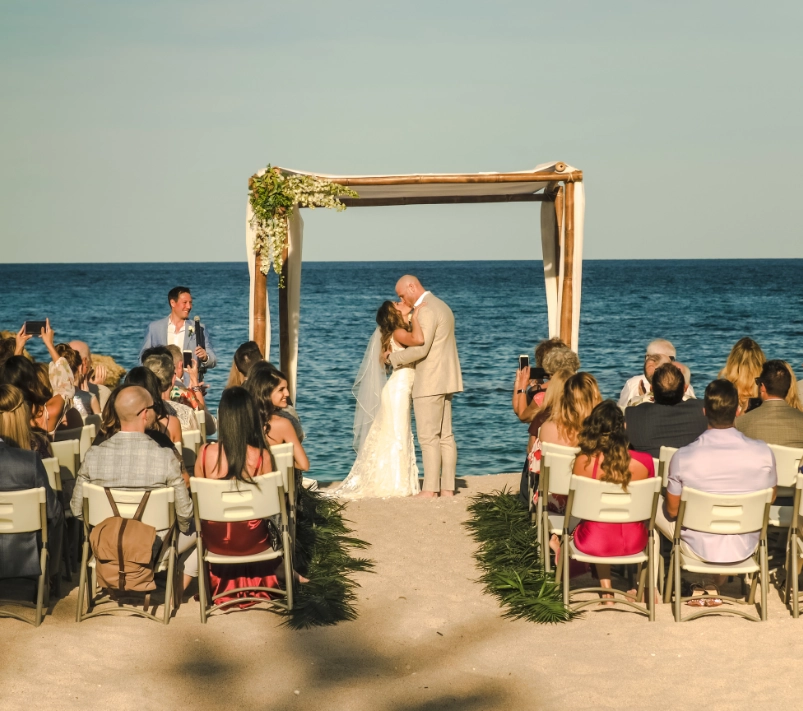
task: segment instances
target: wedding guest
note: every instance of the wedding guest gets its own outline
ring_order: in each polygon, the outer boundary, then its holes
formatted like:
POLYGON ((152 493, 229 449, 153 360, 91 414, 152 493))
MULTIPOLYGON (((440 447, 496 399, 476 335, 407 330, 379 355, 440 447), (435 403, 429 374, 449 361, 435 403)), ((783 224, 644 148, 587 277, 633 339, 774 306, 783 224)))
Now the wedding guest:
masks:
MULTIPOLYGON (((61 546, 63 526, 63 509, 49 482, 46 471, 38 454, 30 449, 27 429, 29 414, 21 391, 12 385, 0 385, 0 491, 17 491, 43 487, 46 492, 46 515, 48 527, 48 546, 50 558, 53 563, 54 574, 58 576, 58 562, 61 558, 61 546)), ((0 579, 37 577, 41 574, 40 559, 40 545, 38 533, 34 531, 29 533, 0 534, 0 579)))
POLYGON ((165 346, 172 343, 183 350, 191 350, 198 360, 208 369, 214 368, 217 362, 212 343, 211 335, 207 327, 201 322, 205 344, 204 348, 198 346, 194 323, 188 318, 192 308, 192 297, 189 288, 184 286, 176 286, 168 292, 168 301, 171 311, 167 317, 150 323, 140 352, 154 346, 165 346))
POLYGON ((216 419, 206 405, 204 388, 200 381, 197 360, 192 360, 190 365, 185 369, 183 363, 183 352, 176 346, 171 343, 167 348, 173 359, 175 371, 175 377, 170 396, 171 402, 178 402, 186 405, 196 411, 204 411, 206 434, 210 436, 215 434, 217 430, 216 419), (184 384, 185 371, 189 378, 189 386, 184 384))
MULTIPOLYGON (((252 478, 276 469, 263 433, 259 409, 251 394, 243 388, 234 386, 224 390, 219 407, 219 434, 217 443, 205 444, 200 450, 195 467, 196 478, 223 479, 234 479, 244 487, 255 486, 252 478)), ((229 523, 201 521, 202 537, 206 549, 219 555, 240 556, 255 555, 282 543, 273 539, 268 520, 257 520, 229 523)), ((249 586, 278 588, 281 559, 240 565, 210 566, 211 597, 222 595, 216 602, 223 602, 240 597, 258 597, 270 599, 270 593, 259 591, 236 592, 226 595, 227 591, 249 586)), ((257 603, 244 601, 239 607, 246 607, 257 603)))
MULTIPOLYGON (((585 420, 602 400, 596 379, 588 372, 579 372, 569 377, 566 381, 560 403, 553 409, 549 418, 540 428, 540 443, 548 443, 571 447, 577 447, 580 432, 585 420)), ((567 497, 563 495, 549 494, 547 505, 548 509, 561 514, 565 509, 567 497)), ((550 545, 555 551, 558 544, 557 537, 553 535, 550 545)))
POLYGON ((799 383, 792 367, 789 363, 784 362, 790 376, 790 387, 785 399, 788 405, 796 410, 803 412, 803 395, 801 390, 801 386, 803 383, 799 383))
POLYGON ((750 439, 760 440, 769 444, 798 448, 803 447, 803 412, 789 405, 785 399, 791 391, 795 394, 789 367, 783 360, 768 360, 763 365, 760 376, 756 380, 762 405, 736 419, 736 429, 750 439))
POLYGON ((41 437, 31 430, 31 414, 30 407, 21 390, 13 385, 3 384, 0 387, 0 403, 4 403, 0 409, 0 436, 9 446, 21 449, 35 451, 42 458, 53 457, 47 437, 41 437))
MULTIPOLYGON (((651 383, 653 374, 656 368, 662 364, 676 361, 676 351, 674 345, 666 339, 655 339, 648 344, 644 358, 643 374, 630 378, 626 383, 621 392, 618 403, 622 409, 645 401, 652 392, 652 387, 651 383)), ((695 397, 693 388, 689 386, 683 398, 690 399, 695 397)))
POLYGON ((295 468, 301 471, 308 471, 310 467, 309 461, 293 423, 280 412, 287 408, 289 393, 286 376, 266 362, 254 365, 244 386, 252 395, 259 408, 267 441, 271 445, 292 442, 294 446, 295 468))
MULTIPOLYGON (((714 494, 741 494, 772 488, 774 501, 777 478, 774 456, 766 444, 746 437, 735 428, 740 396, 736 385, 725 379, 711 381, 705 390, 704 410, 710 428, 691 444, 678 450, 670 462, 665 507, 659 507, 656 518, 656 527, 668 539, 673 540, 683 487, 687 487, 714 494)), ((712 534, 685 529, 681 531, 681 550, 685 556, 712 563, 732 563, 744 560, 753 554, 759 542, 760 533, 732 534, 712 534)), ((714 576, 717 586, 725 582, 725 576, 714 576)))
POLYGON ((678 448, 688 445, 707 429, 708 423, 703 412, 703 404, 697 399, 683 400, 686 385, 683 373, 673 363, 667 363, 655 369, 652 379, 652 386, 654 401, 635 406, 627 407, 624 414, 629 440, 635 450, 649 453, 653 457, 658 458, 662 446, 678 448))
POLYGON ((168 413, 176 416, 179 420, 182 431, 199 430, 199 425, 192 408, 180 402, 175 402, 170 399, 171 392, 175 381, 175 367, 172 355, 167 352, 162 354, 148 356, 143 363, 144 367, 152 371, 158 380, 161 393, 161 398, 168 413))
POLYGON ((0 367, 2 367, 7 360, 16 354, 16 342, 14 338, 0 338, 0 367))
MULTIPOLYGON (((620 485, 626 493, 629 483, 654 477, 655 473, 651 454, 631 448, 625 428, 625 416, 614 400, 606 400, 596 406, 583 424, 578 437, 579 452, 573 467, 573 474, 620 485)), ((629 556, 643 551, 648 541, 648 532, 644 523, 609 523, 581 521, 573 531, 574 546, 580 551, 589 555, 602 557, 629 556)), ((596 573, 602 588, 611 588, 611 566, 597 564, 596 573)), ((604 599, 613 595, 603 594, 604 599)))
MULTIPOLYGON (((184 567, 184 588, 197 573, 197 559, 194 548, 195 534, 192 530, 192 503, 178 463, 173 455, 155 443, 145 432, 154 426, 157 401, 146 388, 136 386, 120 388, 115 397, 114 406, 120 425, 120 430, 100 445, 90 447, 79 471, 71 501, 71 510, 79 521, 83 516, 83 485, 89 483, 108 488, 122 488, 135 491, 143 491, 172 487, 175 492, 175 513, 180 532, 178 546, 179 564, 184 567)), ((167 531, 157 531, 157 536, 163 537, 167 531)))
MULTIPOLYGON (((514 382, 514 388, 512 404, 514 411, 522 422, 531 422, 535 414, 542 405, 545 396, 546 386, 543 379, 530 379, 530 371, 526 368, 517 370, 514 382)), ((540 341, 535 350, 535 367, 544 369, 548 375, 552 372, 544 366, 544 357, 552 350, 567 347, 558 337, 540 341)))
POLYGON ((83 363, 79 354, 66 343, 58 343, 55 348, 60 357, 65 359, 71 370, 74 393, 73 400, 73 405, 79 412, 84 417, 90 414, 100 414, 101 410, 98 399, 90 392, 81 388, 83 380, 83 363))
POLYGON ((749 337, 745 337, 736 342, 731 351, 724 367, 720 372, 718 376, 733 383, 736 387, 739 397, 739 415, 743 414, 759 404, 758 391, 755 380, 760 376, 766 357, 759 345, 749 337))
MULTIPOLYGON (((60 403, 62 415, 57 425, 56 429, 61 430, 66 430, 79 428, 83 426, 83 419, 78 409, 73 406, 73 399, 57 393, 54 391, 52 396, 47 405, 51 407, 60 403)), ((48 392, 53 382, 52 376, 53 374, 52 363, 48 364, 39 362, 41 363, 34 363, 34 369, 42 388, 48 392)))
POLYGON ((89 392, 97 398, 101 411, 112 391, 104 384, 106 373, 105 366, 99 365, 96 369, 93 364, 91 351, 87 343, 78 340, 70 341, 68 345, 78 353, 82 360, 81 377, 81 383, 79 387, 83 390, 89 392))
POLYGON ((182 443, 182 432, 180 423, 177 417, 169 414, 162 399, 161 383, 153 372, 143 366, 139 366, 130 370, 123 381, 125 385, 137 385, 147 390, 153 400, 153 406, 155 418, 155 427, 170 437, 172 443, 182 443))
POLYGON ((249 372, 253 365, 264 360, 262 353, 257 343, 253 341, 249 341, 240 345, 235 352, 226 387, 241 386, 247 378, 249 372))

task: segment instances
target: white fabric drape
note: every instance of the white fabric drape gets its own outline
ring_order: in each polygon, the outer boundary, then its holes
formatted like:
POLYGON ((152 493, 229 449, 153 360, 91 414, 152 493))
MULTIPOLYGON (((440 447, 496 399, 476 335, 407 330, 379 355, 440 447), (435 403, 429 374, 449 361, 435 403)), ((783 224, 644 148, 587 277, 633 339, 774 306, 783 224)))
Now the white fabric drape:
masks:
POLYGON ((558 250, 559 246, 557 233, 558 227, 554 202, 542 202, 541 207, 541 238, 544 276, 545 282, 549 338, 559 336, 559 284, 558 261, 559 255, 558 250))
MULTIPOLYGON (((254 300, 255 278, 255 259, 254 246, 255 234, 251 224, 253 213, 249 200, 247 203, 246 226, 246 252, 249 271, 249 340, 254 340, 254 300)), ((271 329, 269 299, 269 293, 266 279, 266 312, 265 317, 266 321, 265 342, 259 345, 262 349, 265 359, 270 361, 271 329)))
POLYGON ((297 404, 297 376, 300 318, 300 299, 302 260, 303 230, 304 223, 297 204, 289 223, 286 290, 287 288, 288 318, 289 361, 281 366, 286 369, 285 375, 288 379, 288 387, 294 404, 297 404))
POLYGON ((576 182, 574 186, 574 236, 573 283, 572 326, 571 347, 575 352, 579 352, 579 337, 581 302, 583 256, 585 201, 584 182, 576 182))

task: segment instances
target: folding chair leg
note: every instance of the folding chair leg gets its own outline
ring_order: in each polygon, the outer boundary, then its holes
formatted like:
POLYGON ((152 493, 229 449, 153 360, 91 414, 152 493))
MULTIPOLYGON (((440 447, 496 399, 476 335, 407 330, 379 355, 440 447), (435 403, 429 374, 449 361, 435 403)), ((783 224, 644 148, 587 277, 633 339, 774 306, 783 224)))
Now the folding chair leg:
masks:
POLYGON ((767 601, 768 593, 767 589, 768 579, 768 571, 767 550, 766 545, 760 545, 760 572, 761 578, 760 582, 761 586, 761 605, 760 616, 762 621, 767 621, 767 601))
POLYGON ((164 607, 163 624, 168 625, 174 601, 175 569, 175 546, 172 546, 168 555, 168 566, 167 577, 164 600, 164 607))
POLYGON ((644 585, 645 581, 644 578, 647 571, 643 564, 639 563, 637 567, 638 586, 637 590, 636 601, 640 603, 644 598, 644 585))
POLYGON ((799 615, 799 591, 797 557, 797 542, 795 540, 790 548, 790 564, 787 575, 787 585, 789 582, 789 577, 792 576, 792 595, 793 617, 798 619, 799 615))
POLYGON ((542 547, 544 558, 544 568, 547 573, 551 572, 551 557, 549 544, 551 540, 551 534, 549 528, 548 512, 544 510, 541 520, 541 526, 542 530, 541 535, 543 543, 542 547))
POLYGON ((80 622, 83 612, 84 598, 87 592, 87 570, 88 566, 87 553, 87 543, 85 543, 80 567, 79 576, 78 597, 76 615, 76 622, 80 622))
POLYGON ((289 535, 286 530, 283 532, 284 560, 286 583, 287 605, 289 610, 293 610, 293 603, 295 580, 295 576, 292 565, 292 552, 290 546, 289 535))
POLYGON ((669 563, 664 584, 663 599, 664 604, 669 604, 672 600, 672 595, 674 579, 674 549, 670 555, 669 563))
POLYGON ((655 574, 655 556, 654 547, 651 546, 648 551, 647 579, 647 589, 648 599, 647 603, 648 613, 648 617, 651 622, 655 620, 655 589, 656 585, 655 574))
POLYGON ((197 549, 199 572, 199 579, 198 583, 200 606, 200 615, 202 624, 206 624, 208 608, 207 592, 211 587, 209 580, 209 572, 207 563, 204 559, 201 539, 199 534, 197 545, 197 549), (210 585, 209 589, 206 585, 210 585))
POLYGON ((755 604, 755 596, 758 580, 758 573, 753 573, 751 580, 749 596, 748 600, 748 604, 753 605, 755 604))
POLYGON ((569 540, 568 536, 563 536, 560 553, 562 560, 563 572, 563 595, 564 605, 569 606, 570 594, 569 588, 570 584, 570 569, 569 546, 569 540))
POLYGON ((675 589, 674 600, 674 613, 675 621, 680 623, 681 619, 681 575, 680 556, 678 552, 673 550, 674 571, 673 578, 673 584, 675 589))
POLYGON ((40 556, 40 569, 41 573, 39 577, 37 595, 35 617, 34 626, 39 627, 44 618, 43 609, 43 603, 45 591, 45 586, 49 584, 48 576, 47 553, 47 549, 43 547, 40 556))

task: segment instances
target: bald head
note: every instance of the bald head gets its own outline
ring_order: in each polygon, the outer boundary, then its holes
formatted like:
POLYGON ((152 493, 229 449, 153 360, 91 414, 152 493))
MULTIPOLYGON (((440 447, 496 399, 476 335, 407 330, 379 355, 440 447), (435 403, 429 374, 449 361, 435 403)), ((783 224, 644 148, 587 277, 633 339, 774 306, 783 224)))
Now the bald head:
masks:
POLYGON ((402 301, 411 307, 415 307, 415 302, 426 292, 417 277, 410 275, 404 275, 398 281, 395 288, 396 293, 402 301))
POLYGON ((143 432, 153 421, 153 412, 152 407, 154 403, 150 394, 144 388, 137 386, 130 386, 122 389, 117 395, 115 403, 115 410, 120 420, 122 430, 132 432, 143 432))

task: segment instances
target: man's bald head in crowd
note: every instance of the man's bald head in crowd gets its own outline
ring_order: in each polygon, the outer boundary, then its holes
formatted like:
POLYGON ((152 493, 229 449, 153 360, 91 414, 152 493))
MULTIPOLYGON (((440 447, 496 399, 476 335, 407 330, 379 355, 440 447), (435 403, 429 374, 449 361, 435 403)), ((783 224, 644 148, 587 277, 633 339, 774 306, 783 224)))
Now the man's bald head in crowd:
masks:
POLYGON ((125 431, 142 432, 153 422, 154 417, 153 408, 153 400, 149 392, 140 386, 130 386, 122 389, 118 392, 115 402, 115 410, 121 423, 121 429, 125 431))
POLYGON ((397 294, 402 301, 411 307, 415 306, 415 302, 426 292, 417 277, 410 275, 404 275, 398 281, 395 289, 397 294))

